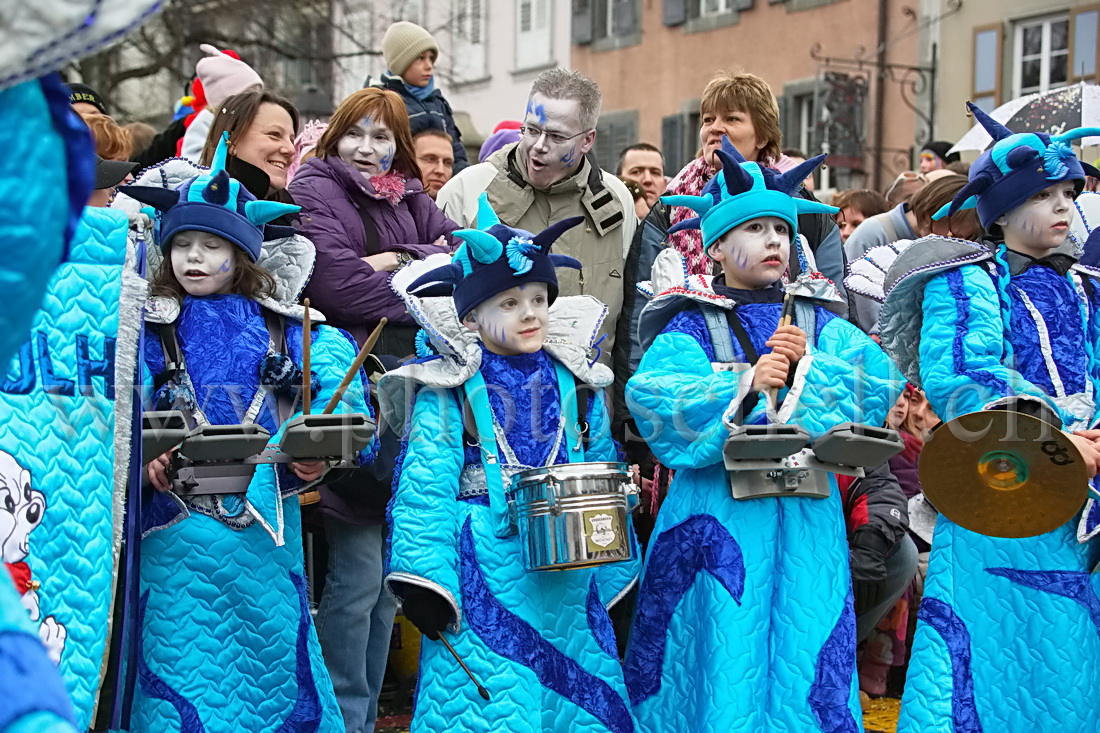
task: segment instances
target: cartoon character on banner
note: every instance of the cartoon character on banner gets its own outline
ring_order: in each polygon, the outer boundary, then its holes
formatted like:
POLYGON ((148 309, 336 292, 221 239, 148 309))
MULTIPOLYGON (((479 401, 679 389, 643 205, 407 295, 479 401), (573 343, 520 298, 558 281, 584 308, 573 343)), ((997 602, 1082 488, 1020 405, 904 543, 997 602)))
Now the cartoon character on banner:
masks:
POLYGON ((39 635, 52 660, 59 664, 67 636, 66 627, 58 622, 53 615, 42 618, 38 591, 39 583, 32 579, 28 562, 30 533, 41 524, 46 508, 46 501, 43 493, 32 488, 30 471, 23 467, 8 453, 0 451, 0 556, 13 580, 32 621, 39 624, 39 635))

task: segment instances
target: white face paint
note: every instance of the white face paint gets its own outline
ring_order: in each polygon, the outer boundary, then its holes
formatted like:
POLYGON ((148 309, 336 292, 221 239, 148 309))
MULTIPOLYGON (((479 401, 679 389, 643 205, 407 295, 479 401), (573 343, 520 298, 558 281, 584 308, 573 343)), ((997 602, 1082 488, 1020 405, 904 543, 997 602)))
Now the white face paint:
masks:
POLYGON ((996 220, 1002 231, 1006 246, 1014 251, 1037 258, 1044 257, 1064 243, 1069 233, 1075 195, 1075 184, 1067 181, 1055 184, 1044 189, 996 220))
POLYGON ((535 93, 530 97, 523 122, 525 128, 519 140, 520 157, 526 164, 527 181, 536 189, 544 190, 573 174, 580 166, 584 155, 592 148, 595 140, 595 130, 583 130, 580 119, 580 103, 575 99, 558 99, 535 93))
POLYGON ((541 349, 546 336, 549 317, 548 290, 546 283, 528 283, 521 286, 511 288, 488 299, 479 305, 465 317, 464 324, 472 330, 476 330, 488 350, 492 353, 509 356, 535 352, 541 349))
POLYGON ((787 222, 776 217, 763 217, 747 221, 730 230, 708 249, 714 260, 720 263, 728 286, 741 289, 761 289, 769 286, 780 279, 786 270, 790 254, 791 238, 791 227, 787 222))
POLYGON ((229 292, 235 267, 237 254, 235 245, 224 238, 210 233, 198 231, 186 231, 175 234, 170 245, 170 255, 173 274, 188 294, 195 296, 222 294, 229 292))
POLYGON ((390 170, 395 156, 396 144, 394 133, 383 121, 365 117, 360 122, 352 126, 337 142, 337 155, 367 178, 387 174, 390 170))

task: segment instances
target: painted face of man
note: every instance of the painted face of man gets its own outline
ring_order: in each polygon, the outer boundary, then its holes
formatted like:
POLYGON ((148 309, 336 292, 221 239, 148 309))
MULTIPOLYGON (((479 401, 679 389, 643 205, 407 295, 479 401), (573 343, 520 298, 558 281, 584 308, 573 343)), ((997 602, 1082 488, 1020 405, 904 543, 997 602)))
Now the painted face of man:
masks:
POLYGON ((791 242, 791 226, 785 221, 776 217, 762 217, 747 221, 731 229, 709 248, 710 256, 721 265, 727 286, 742 289, 763 289, 779 280, 787 269, 791 242))
POLYGON ((170 248, 170 255, 173 274, 187 293, 194 297, 229 293, 236 262, 236 247, 225 238, 210 233, 198 231, 187 231, 174 235, 170 248))
POLYGON ((509 356, 535 352, 541 349, 546 336, 549 317, 548 286, 544 283, 529 283, 504 291, 483 302, 463 319, 466 327, 477 331, 486 348, 492 353, 509 356))
POLYGON ((394 132, 381 120, 365 117, 360 122, 350 127, 337 143, 337 153, 339 157, 361 173, 366 178, 383 175, 390 171, 396 150, 396 142, 394 132))
POLYGON ((1075 184, 1069 180, 1048 186, 996 220, 1002 230, 1006 246, 1015 251, 1037 258, 1043 257, 1063 244, 1068 236, 1075 196, 1075 184))
POLYGON ((527 182, 537 189, 544 190, 575 173, 580 166, 584 156, 593 146, 596 134, 594 130, 583 130, 580 119, 580 103, 574 99, 562 99, 547 97, 535 92, 529 99, 519 142, 520 158, 525 162, 527 182))

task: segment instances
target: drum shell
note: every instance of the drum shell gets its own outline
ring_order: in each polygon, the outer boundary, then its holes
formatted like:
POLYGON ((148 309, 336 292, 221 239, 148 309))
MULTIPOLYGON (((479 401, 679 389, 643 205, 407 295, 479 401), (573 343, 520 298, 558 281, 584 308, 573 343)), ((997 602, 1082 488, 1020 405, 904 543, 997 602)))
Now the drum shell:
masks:
POLYGON ((524 566, 527 571, 563 570, 588 567, 631 559, 633 555, 629 530, 629 499, 634 493, 627 466, 620 463, 575 463, 523 471, 513 476, 510 509, 519 534, 524 566))

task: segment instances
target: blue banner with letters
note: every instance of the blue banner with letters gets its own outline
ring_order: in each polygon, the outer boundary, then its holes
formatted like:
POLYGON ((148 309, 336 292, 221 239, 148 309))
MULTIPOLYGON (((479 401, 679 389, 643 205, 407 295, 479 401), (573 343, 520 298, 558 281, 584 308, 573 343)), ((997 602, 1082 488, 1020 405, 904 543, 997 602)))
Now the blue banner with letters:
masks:
POLYGON ((122 531, 122 509, 128 480, 134 391, 133 378, 146 283, 126 266, 128 220, 120 211, 87 208, 80 222, 67 260, 54 275, 28 339, 0 375, 0 499, 0 555, 43 642, 60 668, 77 714, 78 729, 88 729, 105 668, 112 602, 122 531))

